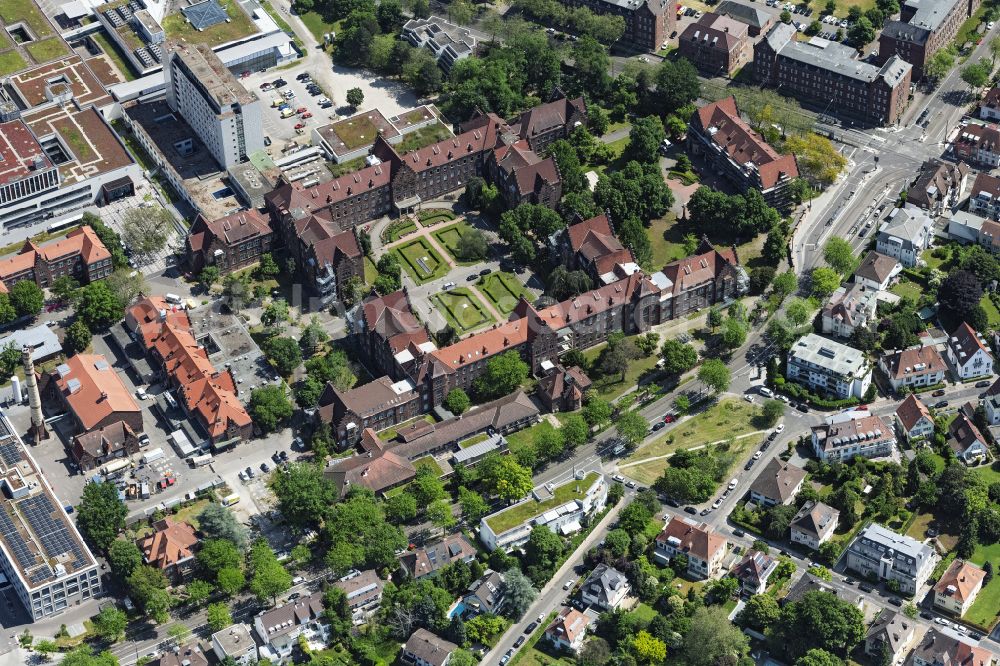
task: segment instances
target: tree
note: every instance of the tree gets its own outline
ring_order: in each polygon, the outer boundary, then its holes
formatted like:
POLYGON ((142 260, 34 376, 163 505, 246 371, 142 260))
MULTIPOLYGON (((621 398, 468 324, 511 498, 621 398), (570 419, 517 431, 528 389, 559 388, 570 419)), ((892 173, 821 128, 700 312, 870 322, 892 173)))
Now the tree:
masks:
MULTIPOLYGON (((924 70, 925 77, 929 79, 935 83, 939 80, 945 77, 954 65, 955 61, 954 56, 948 50, 943 48, 937 50, 925 65, 924 70)), ((996 54, 992 50, 994 40, 991 44, 991 53, 994 58, 996 54)))
POLYGON ((14 309, 18 317, 33 317, 38 315, 42 310, 44 303, 44 294, 40 287, 32 280, 21 280, 13 285, 10 289, 9 294, 10 302, 14 309))
POLYGON ((74 355, 86 351, 90 345, 92 338, 92 334, 90 330, 82 319, 75 319, 73 323, 66 329, 63 342, 63 346, 68 355, 74 355))
POLYGON ((194 605, 199 605, 206 600, 210 596, 214 589, 213 585, 210 582, 202 580, 193 580, 186 586, 186 590, 188 597, 188 602, 194 605))
POLYGON ((80 286, 79 282, 70 275, 62 275, 54 280, 50 286, 50 290, 57 299, 62 302, 70 301, 75 297, 76 293, 80 286))
POLYGON ((539 456, 543 460, 553 460, 561 456, 564 450, 564 440, 561 431, 550 427, 539 431, 535 437, 534 442, 534 447, 539 456))
POLYGON ((105 281, 96 281, 90 283, 79 290, 79 297, 76 307, 76 312, 91 331, 103 331, 123 317, 125 305, 110 289, 105 281))
POLYGON ((285 423, 292 415, 293 409, 283 385, 268 385, 252 390, 250 398, 249 409, 257 428, 266 433, 275 431, 285 423))
POLYGON ((577 151, 570 142, 563 138, 552 143, 545 149, 545 153, 554 159, 558 168, 563 187, 563 193, 579 192, 587 188, 587 181, 577 151))
POLYGON ((411 493, 406 492, 402 492, 385 499, 384 508, 387 517, 395 523, 406 523, 415 518, 418 512, 417 502, 415 498, 411 493))
POLYGON ((991 74, 992 66, 984 57, 979 62, 967 64, 961 71, 960 75, 963 81, 973 89, 977 94, 980 89, 988 83, 991 74))
POLYGON ((587 396, 586 401, 581 413, 584 419, 591 427, 603 425, 610 420, 612 412, 612 408, 609 402, 595 395, 587 396))
POLYGON ((818 298, 824 299, 830 296, 840 285, 841 277, 836 271, 831 268, 825 267, 820 267, 812 269, 811 276, 811 293, 818 298))
POLYGON ((538 591, 532 584, 531 580, 515 567, 507 570, 504 575, 505 579, 507 603, 505 613, 512 618, 520 618, 525 614, 538 595, 538 591))
POLYGON ((219 590, 226 596, 233 596, 240 592, 246 585, 245 573, 240 569, 236 567, 227 567, 220 570, 217 574, 216 579, 219 590))
POLYGON ((688 413, 691 407, 691 403, 690 398, 686 395, 682 394, 677 396, 674 402, 674 405, 679 415, 683 415, 688 413))
POLYGON ((630 649, 640 663, 657 664, 663 662, 666 657, 666 644, 661 640, 653 636, 643 629, 637 633, 631 640, 630 649))
POLYGON ((278 595, 286 591, 291 585, 292 577, 278 561, 273 551, 266 541, 262 539, 254 543, 249 554, 249 563, 252 574, 250 585, 251 592, 261 601, 271 598, 273 603, 278 595))
POLYGON ((785 403, 778 400, 766 400, 762 407, 761 420, 762 424, 765 428, 769 428, 775 425, 781 418, 784 414, 785 408, 785 403))
POLYGON ((459 504, 462 510, 462 514, 467 523, 472 524, 478 524, 479 520, 490 512, 490 506, 480 494, 463 486, 459 487, 459 504))
POLYGON ((571 451, 588 440, 590 436, 590 429, 585 419, 579 414, 570 414, 565 418, 561 431, 563 436, 565 447, 571 451))
POLYGON ((685 58, 679 58, 675 61, 667 58, 662 62, 654 77, 656 88, 655 101, 658 107, 658 112, 664 114, 675 113, 698 98, 701 92, 701 85, 696 68, 685 58))
POLYGON ((135 570, 128 578, 126 582, 131 597, 143 611, 146 615, 152 618, 158 623, 164 623, 169 619, 168 610, 172 602, 172 598, 167 591, 167 581, 161 570, 143 564, 135 570))
POLYGON ((474 383, 477 394, 485 398, 494 398, 508 395, 518 388, 527 377, 529 372, 529 368, 516 351, 510 351, 494 356, 487 361, 485 372, 474 383))
POLYGON ((693 368, 697 363, 698 357, 697 350, 689 344, 683 343, 675 339, 670 339, 664 342, 661 350, 661 354, 664 361, 663 370, 667 373, 673 375, 679 375, 693 368))
POLYGON ((310 356, 314 355, 319 349, 321 345, 329 340, 329 335, 316 316, 313 316, 309 324, 303 330, 299 339, 299 343, 304 353, 310 356))
POLYGON ((143 556, 135 542, 129 539, 122 540, 117 538, 110 545, 108 549, 107 559, 112 571, 119 579, 123 581, 139 566, 143 563, 143 556))
POLYGON ((530 493, 534 486, 530 472, 519 464, 512 456, 489 455, 479 465, 480 480, 487 491, 509 502, 520 500, 530 493))
POLYGON ((478 229, 473 228, 464 233, 460 236, 456 246, 456 252, 457 258, 463 261, 474 261, 486 259, 489 255, 489 246, 485 235, 478 229))
POLYGON ((627 411, 619 415, 616 426, 619 435, 627 441, 632 448, 641 443, 647 433, 648 428, 648 424, 643 416, 638 411, 627 411))
POLYGON ((222 570, 228 568, 238 568, 243 560, 243 555, 240 549, 233 543, 224 539, 206 539, 203 543, 196 556, 197 561, 200 567, 210 574, 217 574, 222 570))
POLYGON ((822 649, 814 648, 809 650, 795 661, 795 666, 843 666, 843 660, 827 651, 822 649))
POLYGON ((780 539, 787 535, 789 531, 790 525, 796 513, 796 507, 787 505, 778 505, 768 509, 765 520, 766 524, 765 531, 766 536, 774 540, 780 539))
POLYGON ((117 642, 124 634, 128 623, 128 619, 125 613, 113 605, 105 605, 97 615, 92 618, 95 630, 100 637, 105 640, 112 643, 117 642))
POLYGON ((208 605, 206 612, 206 620, 213 632, 218 632, 233 624, 233 618, 226 603, 218 602, 208 605))
POLYGON ((324 477, 322 470, 316 466, 306 463, 294 463, 287 466, 283 474, 272 475, 270 486, 276 497, 282 514, 289 523, 295 526, 304 527, 317 525, 337 499, 336 487, 324 477))
POLYGON ((549 574, 563 552, 564 548, 562 540, 546 526, 540 525, 535 525, 530 532, 528 540, 524 547, 524 562, 540 571, 549 574))
POLYGON ((942 307, 953 313, 956 317, 964 321, 979 305, 983 291, 982 285, 976 276, 971 272, 959 269, 951 272, 942 282, 938 291, 938 300, 942 307))
POLYGON ((262 346, 265 355, 273 366, 281 376, 288 376, 302 363, 302 356, 298 342, 288 337, 275 336, 266 340, 262 346))
POLYGON ((198 282, 206 292, 218 281, 221 275, 219 268, 213 265, 204 267, 198 275, 198 282))
POLYGON ((795 156, 800 173, 810 184, 824 186, 833 182, 847 165, 847 158, 839 152, 829 139, 809 131, 808 133, 791 135, 786 138, 784 149, 795 156))
POLYGON ((583 645, 577 656, 577 661, 580 666, 605 666, 611 661, 611 650, 607 641, 599 637, 594 637, 587 640, 583 645))
POLYGON ((633 121, 629 135, 629 142, 626 148, 626 153, 629 158, 641 163, 649 163, 658 161, 660 145, 666 137, 662 121, 656 116, 648 116, 633 121))
POLYGON ((860 48, 874 40, 876 35, 876 29, 868 17, 862 16, 848 28, 848 38, 856 46, 860 48))
POLYGON ((127 247, 140 254, 149 255, 158 252, 164 248, 173 229, 175 222, 171 213, 162 207, 156 206, 144 208, 129 208, 124 212, 122 220, 122 240, 127 247))
POLYGON ((113 483, 87 483, 84 488, 81 500, 77 506, 77 524, 81 531, 99 552, 106 552, 119 533, 124 529, 128 510, 119 498, 117 489, 113 483))
POLYGON ((723 361, 716 359, 708 359, 702 365, 698 372, 698 379, 709 387, 714 393, 721 393, 727 390, 731 379, 730 371, 723 361))
POLYGON ((797 659, 815 647, 835 654, 844 656, 864 638, 866 628, 863 614, 856 606, 837 597, 821 591, 806 592, 801 600, 786 605, 782 610, 779 620, 773 628, 776 645, 783 645, 787 656, 792 659, 797 659))
POLYGON ((103 651, 95 655, 91 646, 87 645, 82 645, 65 654, 60 663, 65 666, 118 666, 118 660, 111 652, 103 651))
POLYGON ((691 618, 690 628, 682 641, 679 652, 683 662, 689 666, 717 666, 721 664, 737 664, 749 651, 747 638, 742 632, 728 621, 728 611, 719 606, 697 608, 691 618))
POLYGON ((575 94, 582 94, 585 90, 592 96, 600 98, 606 93, 610 84, 610 59, 607 53, 607 49, 595 39, 589 36, 583 36, 573 44, 571 51, 575 69, 569 87, 575 94))
POLYGON ((747 335, 747 323, 730 317, 725 320, 720 336, 720 341, 725 348, 729 350, 737 349, 745 343, 747 335))
POLYGON ((824 248, 823 256, 827 263, 836 271, 845 277, 851 275, 856 269, 858 265, 858 260, 851 245, 844 239, 840 237, 832 237, 827 242, 824 248))
POLYGON ((774 596, 764 594, 750 596, 739 616, 739 621, 744 625, 759 632, 763 632, 776 622, 780 616, 780 608, 774 596))
POLYGON ((230 510, 219 503, 210 502, 197 516, 199 529, 205 539, 223 539, 232 543, 241 551, 246 548, 247 530, 235 517, 230 510))
POLYGON ((261 315, 261 323, 265 326, 281 329, 289 318, 289 310, 287 302, 281 297, 270 302, 264 309, 261 315))
POLYGON ((787 24, 791 23, 791 14, 788 10, 783 10, 778 17, 780 21, 787 24))
POLYGON ((467 411, 471 403, 469 398, 465 391, 460 388, 455 388, 450 391, 445 398, 444 405, 449 411, 456 415, 460 415, 467 411))

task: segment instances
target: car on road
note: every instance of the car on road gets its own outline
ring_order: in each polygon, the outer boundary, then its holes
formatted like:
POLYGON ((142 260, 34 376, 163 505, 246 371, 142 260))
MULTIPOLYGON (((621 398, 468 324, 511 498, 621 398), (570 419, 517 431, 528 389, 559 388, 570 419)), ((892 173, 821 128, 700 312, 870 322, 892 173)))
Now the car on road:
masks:
POLYGON ((627 480, 625 484, 628 488, 632 489, 636 488, 637 483, 633 480, 627 480))
POLYGON ((452 289, 456 286, 454 282, 445 282, 443 289, 448 290, 452 289))
POLYGON ((488 269, 484 269, 479 272, 479 275, 483 277, 490 275, 492 272, 492 270, 487 268, 488 269))
POLYGON ((666 423, 665 423, 661 421, 653 425, 652 430, 654 432, 658 431, 666 426, 666 423))
POLYGON ((808 413, 809 410, 807 405, 803 403, 798 403, 795 407, 798 411, 804 413, 808 413))
POLYGON ((987 23, 987 31, 991 31, 993 30, 995 26, 995 21, 991 21, 987 23))
POLYGON ((927 620, 933 620, 933 615, 930 613, 926 611, 921 611, 920 613, 920 617, 927 620))
POLYGON ((513 644, 515 649, 521 647, 521 644, 522 646, 526 639, 525 635, 520 635, 517 639, 513 644))
POLYGON ((775 428, 775 432, 779 434, 782 433, 785 427, 783 423, 779 423, 775 428))
POLYGON ((508 662, 510 659, 510 655, 504 654, 498 662, 499 666, 505 666, 508 662))
POLYGON ((712 509, 714 510, 719 508, 720 507, 722 503, 722 499, 721 498, 714 501, 712 505, 712 509))
POLYGON ((859 583, 859 589, 864 592, 869 593, 874 592, 874 586, 866 582, 859 583))
POLYGON ((734 478, 729 482, 728 486, 728 490, 732 490, 736 488, 738 484, 738 479, 734 478))
POLYGON ((269 473, 270 469, 266 462, 261 462, 260 467, 261 471, 265 473, 269 473))
POLYGON ((778 400, 779 400, 784 403, 789 404, 790 400, 786 395, 780 394, 776 396, 778 400))
POLYGON ((762 385, 758 390, 759 393, 764 396, 769 398, 774 396, 774 392, 770 389, 762 385))
POLYGON ((140 400, 145 400, 149 397, 147 393, 143 387, 138 387, 135 392, 136 397, 140 400))
POLYGON ((478 275, 474 273, 467 276, 466 281, 470 282, 474 282, 478 279, 478 275))
POLYGON ((532 621, 532 622, 528 624, 524 631, 525 634, 529 634, 533 632, 538 625, 538 622, 532 621))
POLYGON ((688 506, 684 508, 684 512, 691 514, 691 515, 695 515, 698 513, 697 509, 693 506, 688 506))
POLYGON ((984 637, 982 633, 974 632, 969 635, 971 639, 978 641, 982 641, 984 637))
POLYGON ((978 388, 987 388, 993 384, 990 380, 984 380, 982 381, 976 382, 975 387, 978 388))
POLYGON ((613 480, 620 483, 624 482, 624 478, 621 474, 617 474, 613 476, 613 480))
POLYGON ((575 581, 575 579, 571 578, 564 583, 563 588, 564 590, 568 590, 574 585, 575 581))
POLYGON ((674 422, 677 418, 673 415, 668 414, 663 416, 663 423, 669 424, 670 423, 674 422))
POLYGON ((302 114, 307 112, 309 110, 305 107, 300 107, 294 111, 298 114, 302 114))
POLYGON ((679 501, 670 497, 668 497, 663 500, 666 504, 674 508, 680 508, 681 505, 679 501))
POLYGON ((940 617, 935 617, 933 621, 937 624, 944 626, 948 626, 948 621, 940 617))
POLYGON ((733 535, 737 537, 743 537, 745 536, 745 532, 741 529, 738 528, 733 530, 733 535))
POLYGON ((845 584, 852 585, 856 582, 852 577, 845 577, 844 582, 845 584))
POLYGON ((903 602, 899 598, 893 597, 889 599, 889 603, 895 606, 900 607, 901 607, 903 602))
POLYGON ((936 409, 941 409, 947 407, 950 403, 946 400, 940 400, 932 406, 936 409))
POLYGON ((746 394, 745 393, 744 398, 747 402, 752 403, 754 402, 754 398, 751 394, 746 394))
POLYGON ((939 390, 935 390, 932 394, 933 397, 937 397, 944 396, 947 392, 943 389, 937 389, 939 390))

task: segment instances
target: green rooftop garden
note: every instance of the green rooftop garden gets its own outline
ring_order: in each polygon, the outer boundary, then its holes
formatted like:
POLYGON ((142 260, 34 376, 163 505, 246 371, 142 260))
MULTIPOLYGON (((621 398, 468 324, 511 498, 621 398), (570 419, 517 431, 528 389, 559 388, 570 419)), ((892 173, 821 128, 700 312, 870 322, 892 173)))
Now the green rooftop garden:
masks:
POLYGON ((513 506, 486 519, 487 523, 495 534, 500 534, 545 512, 574 500, 580 500, 584 498, 587 490, 593 485, 598 476, 598 472, 591 472, 582 480, 574 480, 555 488, 552 498, 541 502, 532 499, 513 506))

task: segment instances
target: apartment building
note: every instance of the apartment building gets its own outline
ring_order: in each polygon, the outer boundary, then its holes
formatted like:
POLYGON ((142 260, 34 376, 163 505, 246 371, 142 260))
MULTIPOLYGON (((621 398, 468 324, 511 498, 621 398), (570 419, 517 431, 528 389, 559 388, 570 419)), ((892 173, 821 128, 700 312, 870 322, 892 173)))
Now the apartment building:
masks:
POLYGON ((344 592, 348 607, 352 614, 352 618, 355 624, 361 624, 378 609, 381 601, 384 583, 374 570, 359 571, 355 571, 337 580, 333 585, 344 592))
POLYGON ((476 53, 477 39, 469 29, 452 23, 438 16, 431 16, 427 18, 414 18, 407 21, 402 28, 401 37, 417 48, 423 48, 429 51, 444 71, 449 72, 455 63, 476 53))
POLYGON ((950 335, 946 347, 946 356, 956 380, 963 381, 977 377, 993 375, 993 358, 983 336, 966 322, 963 323, 950 335))
POLYGON ((803 545, 814 550, 818 550, 820 546, 831 538, 839 521, 839 511, 821 502, 809 500, 802 505, 790 524, 790 539, 792 543, 803 545))
POLYGON ((431 406, 422 402, 416 387, 409 379, 403 379, 395 382, 385 375, 373 381, 346 391, 340 391, 331 383, 327 384, 319 400, 317 419, 330 424, 339 449, 345 449, 358 443, 364 430, 370 428, 377 432, 400 424, 428 411, 431 406))
POLYGON ((164 68, 166 79, 166 99, 170 109, 182 116, 221 167, 229 169, 246 160, 250 154, 264 149, 261 100, 255 92, 247 90, 211 49, 204 44, 167 43, 168 56, 164 68))
POLYGON ((963 616, 971 606, 982 589, 986 575, 983 569, 970 562, 960 559, 955 559, 933 587, 935 608, 959 617, 963 616))
POLYGON ((267 219, 255 209, 247 209, 210 221, 199 214, 192 225, 186 238, 187 258, 192 272, 198 273, 207 266, 215 266, 224 275, 258 262, 262 254, 270 252, 272 241, 272 231, 267 219))
POLYGON ((823 113, 843 117, 868 126, 895 125, 908 104, 912 66, 897 55, 892 55, 880 66, 856 60, 857 51, 842 44, 814 37, 806 41, 799 41, 794 26, 779 22, 774 25, 754 47, 754 72, 761 85, 780 89, 781 94, 796 97, 804 104, 823 113))
POLYGON ((898 391, 902 388, 917 389, 942 383, 945 379, 947 368, 945 361, 934 345, 921 345, 921 346, 899 351, 890 352, 882 356, 879 360, 879 367, 887 378, 894 391, 898 391))
POLYGON ((900 20, 888 20, 883 27, 879 41, 878 58, 881 63, 894 56, 898 56, 913 66, 913 81, 922 79, 925 65, 935 53, 954 39, 963 22, 977 10, 982 0, 908 0, 900 6, 900 20))
POLYGON ((687 570, 689 575, 699 579, 714 578, 722 574, 722 563, 727 550, 727 540, 706 523, 699 523, 692 519, 671 516, 663 530, 655 539, 654 558, 662 564, 669 565, 678 555, 685 555, 688 561, 687 570))
POLYGON ((786 379, 800 384, 812 391, 839 399, 854 397, 861 398, 869 388, 871 380, 871 368, 863 353, 851 347, 822 337, 813 333, 809 333, 798 340, 788 352, 786 379))
POLYGON ((752 44, 749 33, 749 26, 729 17, 707 11, 700 19, 686 27, 678 39, 678 54, 693 63, 705 76, 731 76, 749 62, 752 57, 752 44))
POLYGON ((993 176, 988 173, 978 173, 974 181, 970 193, 968 209, 970 213, 995 220, 1000 219, 1000 178, 993 176))
POLYGON ((550 244, 566 266, 571 270, 582 270, 587 272, 597 284, 608 284, 624 277, 638 269, 631 251, 624 247, 615 235, 608 216, 604 214, 573 224, 558 232, 550 240, 550 244))
POLYGON ((255 616, 253 623, 254 630, 263 643, 260 655, 282 663, 289 660, 298 643, 300 635, 309 638, 328 634, 328 628, 323 621, 324 615, 323 591, 316 591, 309 595, 300 597, 283 605, 262 612, 255 616))
POLYGON ((72 277, 82 284, 107 277, 113 270, 111 255, 90 226, 83 226, 69 232, 65 238, 38 245, 30 240, 26 240, 19 253, 0 261, 0 290, 5 291, 21 280, 30 280, 44 288, 50 287, 56 279, 65 276, 72 277))
POLYGON ((693 154, 702 155, 742 191, 753 189, 759 190, 769 204, 781 210, 791 206, 790 185, 799 174, 794 155, 781 155, 742 120, 734 96, 707 105, 697 110, 689 120, 688 145, 693 154))
POLYGON ((911 205, 907 205, 898 209, 886 224, 880 229, 876 238, 876 252, 896 259, 905 267, 912 267, 916 265, 922 252, 929 247, 933 237, 933 220, 926 212, 911 205))
POLYGON ((953 637, 940 632, 936 627, 931 627, 921 639, 913 651, 912 658, 914 666, 947 666, 955 664, 961 664, 967 666, 992 666, 996 661, 996 656, 987 648, 972 644, 963 639, 953 637))
POLYGON ((923 163, 919 174, 911 187, 907 189, 906 203, 927 211, 929 215, 941 215, 947 210, 955 210, 958 206, 965 188, 969 173, 969 166, 962 162, 952 163, 937 159, 931 159, 923 163))
POLYGON ((847 567, 865 576, 875 575, 881 581, 896 581, 902 594, 912 596, 921 588, 933 570, 937 558, 931 547, 910 537, 898 534, 879 524, 873 523, 864 528, 849 546, 847 552, 847 567))
POLYGON ((961 126, 950 147, 951 151, 957 160, 961 160, 984 170, 988 170, 1000 167, 1000 128, 994 124, 982 124, 970 123, 961 126))
POLYGON ((995 121, 1000 120, 1000 87, 994 86, 985 94, 979 104, 979 118, 988 121, 995 121))
POLYGON ((745 270, 740 264, 735 248, 719 250, 703 239, 695 255, 669 263, 660 271, 649 277, 661 292, 658 320, 664 322, 685 317, 704 308, 733 301, 749 289, 749 279, 745 270))
POLYGON ((840 461, 845 462, 856 456, 868 458, 879 458, 891 455, 895 447, 895 437, 892 429, 878 416, 872 414, 866 409, 857 408, 826 417, 824 423, 811 428, 811 441, 816 457, 823 461, 840 461))
POLYGON ((842 338, 850 338, 856 329, 866 327, 876 314, 878 292, 856 282, 855 283, 838 287, 830 297, 821 311, 822 331, 824 335, 832 335, 842 338))
POLYGON ((659 49, 675 26, 676 18, 676 3, 669 0, 559 0, 569 8, 584 7, 597 14, 621 16, 625 22, 625 30, 621 41, 636 48, 651 52, 659 49))

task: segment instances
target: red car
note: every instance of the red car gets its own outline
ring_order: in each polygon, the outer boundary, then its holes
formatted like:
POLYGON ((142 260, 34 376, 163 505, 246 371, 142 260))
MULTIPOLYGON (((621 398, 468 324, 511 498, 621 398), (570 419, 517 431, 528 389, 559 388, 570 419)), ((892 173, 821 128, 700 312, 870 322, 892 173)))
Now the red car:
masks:
POLYGON ((305 127, 305 124, 301 122, 298 122, 294 127, 294 129, 300 129, 305 127))
POLYGON ((298 114, 303 114, 308 112, 308 109, 305 107, 301 107, 296 110, 297 115, 298 114))
POLYGON ((300 118, 304 119, 308 119, 314 116, 313 115, 312 113, 307 111, 307 112, 301 114, 300 118))
POLYGON ((675 421, 676 417, 668 414, 663 417, 663 422, 666 423, 671 423, 675 421))

